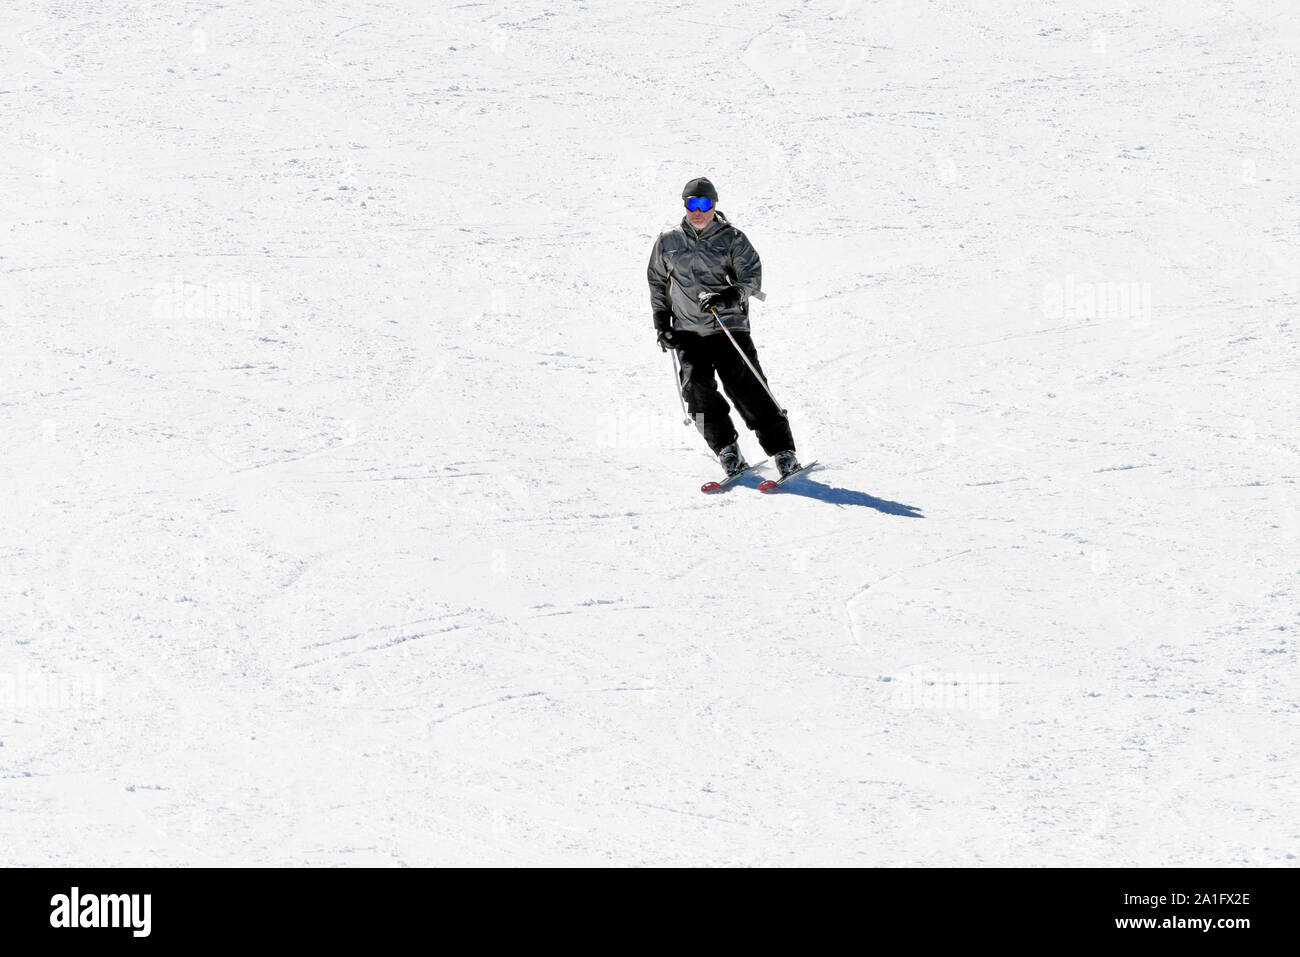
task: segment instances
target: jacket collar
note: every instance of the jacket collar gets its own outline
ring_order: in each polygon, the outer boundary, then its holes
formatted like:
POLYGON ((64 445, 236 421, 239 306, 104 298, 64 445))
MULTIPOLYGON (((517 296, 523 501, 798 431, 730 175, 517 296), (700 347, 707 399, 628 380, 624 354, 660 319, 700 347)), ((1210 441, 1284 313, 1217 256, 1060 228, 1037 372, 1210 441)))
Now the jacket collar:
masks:
POLYGON ((690 224, 689 219, 684 216, 681 222, 681 227, 684 233, 689 237, 697 239, 701 239, 713 234, 728 224, 719 219, 716 215, 702 231, 697 232, 694 227, 690 224))

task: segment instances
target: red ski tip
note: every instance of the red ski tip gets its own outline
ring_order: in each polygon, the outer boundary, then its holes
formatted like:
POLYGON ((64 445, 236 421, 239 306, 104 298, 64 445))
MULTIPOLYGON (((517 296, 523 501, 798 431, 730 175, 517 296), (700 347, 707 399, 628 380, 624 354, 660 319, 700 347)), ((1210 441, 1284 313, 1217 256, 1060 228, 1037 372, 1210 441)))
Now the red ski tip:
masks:
POLYGON ((758 485, 758 490, 765 492, 771 492, 779 488, 780 483, 773 480, 765 480, 758 485))
POLYGON ((701 486, 701 492, 706 493, 712 493, 720 490, 724 487, 719 483, 715 481, 711 481, 701 486))

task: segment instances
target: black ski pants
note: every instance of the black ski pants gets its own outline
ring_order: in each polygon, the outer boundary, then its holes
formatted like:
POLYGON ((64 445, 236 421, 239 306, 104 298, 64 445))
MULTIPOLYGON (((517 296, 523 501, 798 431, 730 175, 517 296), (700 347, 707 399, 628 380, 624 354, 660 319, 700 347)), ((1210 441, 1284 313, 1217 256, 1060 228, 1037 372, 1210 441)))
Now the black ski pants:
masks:
MULTIPOLYGON (((763 451, 770 456, 795 447, 788 421, 759 381, 746 365, 725 333, 702 335, 680 331, 675 333, 680 361, 682 391, 690 414, 714 454, 739 439, 729 413, 730 407, 717 388, 715 374, 748 428, 755 432, 763 451)), ((750 334, 743 331, 733 331, 732 336, 762 377, 763 373, 750 334)))

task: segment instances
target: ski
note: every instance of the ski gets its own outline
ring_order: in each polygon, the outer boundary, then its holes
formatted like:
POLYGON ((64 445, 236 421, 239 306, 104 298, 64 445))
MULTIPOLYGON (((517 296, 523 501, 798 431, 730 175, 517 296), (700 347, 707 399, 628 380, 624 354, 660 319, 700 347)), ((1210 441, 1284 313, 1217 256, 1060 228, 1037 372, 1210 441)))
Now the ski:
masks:
POLYGON ((715 493, 723 491, 738 479, 754 469, 766 463, 766 458, 752 464, 748 465, 720 481, 714 481, 708 482, 701 486, 701 492, 708 493, 715 493))
POLYGON ((803 474, 809 471, 818 465, 818 461, 815 460, 791 473, 774 480, 765 480, 758 485, 759 490, 765 492, 773 492, 786 482, 803 474))

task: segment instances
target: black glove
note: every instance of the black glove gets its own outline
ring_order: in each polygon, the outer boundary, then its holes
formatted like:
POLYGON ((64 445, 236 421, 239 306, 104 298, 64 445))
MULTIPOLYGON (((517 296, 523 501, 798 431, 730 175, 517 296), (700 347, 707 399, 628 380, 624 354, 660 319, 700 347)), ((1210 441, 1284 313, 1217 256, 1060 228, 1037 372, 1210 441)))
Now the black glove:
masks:
POLYGON ((670 348, 674 348, 673 333, 671 325, 672 315, 670 311, 656 311, 653 315, 653 324, 658 334, 656 339, 665 353, 670 348))
POLYGON ((699 303, 704 312, 719 311, 732 308, 740 304, 743 293, 741 287, 732 285, 719 292, 708 292, 699 294, 699 303))

